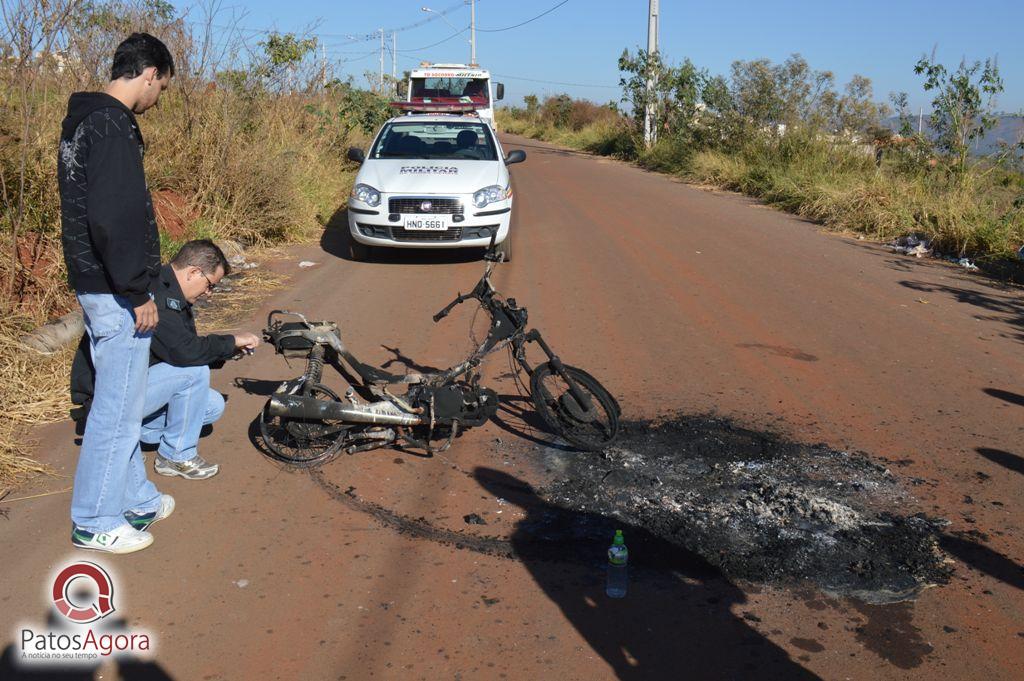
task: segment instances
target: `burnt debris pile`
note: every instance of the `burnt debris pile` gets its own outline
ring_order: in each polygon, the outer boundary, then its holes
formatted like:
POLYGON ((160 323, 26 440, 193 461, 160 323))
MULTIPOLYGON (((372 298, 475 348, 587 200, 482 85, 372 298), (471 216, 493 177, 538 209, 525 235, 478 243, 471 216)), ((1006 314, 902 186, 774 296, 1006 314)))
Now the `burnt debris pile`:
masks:
POLYGON ((913 500, 893 473, 862 455, 796 443, 741 428, 717 419, 678 417, 661 423, 627 423, 621 443, 601 456, 566 456, 548 449, 548 466, 556 476, 543 495, 561 507, 605 515, 639 526, 704 558, 731 578, 780 585, 810 582, 828 592, 878 603, 910 598, 927 585, 947 581, 949 569, 937 543, 942 521, 912 513, 913 500))

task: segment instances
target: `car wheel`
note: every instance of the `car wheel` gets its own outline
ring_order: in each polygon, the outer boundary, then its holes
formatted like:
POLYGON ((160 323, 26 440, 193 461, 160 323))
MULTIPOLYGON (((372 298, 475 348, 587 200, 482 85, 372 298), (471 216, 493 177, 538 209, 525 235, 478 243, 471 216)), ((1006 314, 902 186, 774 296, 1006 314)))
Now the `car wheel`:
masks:
POLYGON ((356 241, 350 237, 349 246, 349 253, 351 260, 360 262, 369 260, 372 252, 371 247, 356 241))
POLYGON ((512 250, 511 247, 511 234, 506 239, 495 247, 496 253, 501 256, 504 262, 510 262, 512 250))

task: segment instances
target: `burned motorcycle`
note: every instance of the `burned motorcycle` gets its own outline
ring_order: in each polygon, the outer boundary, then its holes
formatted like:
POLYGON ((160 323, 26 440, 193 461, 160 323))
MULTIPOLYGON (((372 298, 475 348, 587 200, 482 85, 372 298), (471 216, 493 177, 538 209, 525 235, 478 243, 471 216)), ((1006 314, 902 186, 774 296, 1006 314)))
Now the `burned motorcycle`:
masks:
POLYGON ((618 403, 596 379, 581 369, 561 363, 536 329, 526 330, 527 312, 514 299, 501 297, 489 279, 501 256, 495 251, 493 233, 483 276, 469 294, 460 295, 433 317, 435 323, 447 316, 456 305, 474 299, 489 316, 491 321, 486 339, 463 362, 445 371, 396 375, 361 362, 345 347, 335 322, 308 320, 301 314, 278 309, 270 313, 264 337, 281 355, 306 359, 306 369, 302 375, 281 385, 265 405, 258 422, 263 442, 274 457, 289 464, 304 467, 322 465, 342 452, 353 453, 388 446, 414 447, 430 453, 446 450, 463 429, 484 424, 498 411, 499 395, 481 384, 478 368, 487 356, 507 348, 515 362, 530 376, 529 393, 538 413, 553 432, 581 450, 598 451, 612 444, 618 436, 620 409, 618 403), (363 397, 351 386, 342 399, 321 382, 325 362, 353 378, 363 397), (547 361, 532 367, 526 359, 526 346, 535 342, 547 357, 547 361))

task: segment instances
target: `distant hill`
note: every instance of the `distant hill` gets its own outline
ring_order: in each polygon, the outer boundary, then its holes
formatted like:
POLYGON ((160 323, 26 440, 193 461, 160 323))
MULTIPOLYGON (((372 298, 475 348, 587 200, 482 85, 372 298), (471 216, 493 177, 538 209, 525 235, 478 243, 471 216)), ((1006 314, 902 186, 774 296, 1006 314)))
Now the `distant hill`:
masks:
MULTIPOLYGON (((973 153, 977 155, 988 155, 999 150, 1001 141, 1012 145, 1019 142, 1024 134, 1024 116, 1004 114, 999 116, 997 125, 980 140, 978 140, 973 153)), ((884 120, 883 124, 895 131, 899 129, 899 118, 894 116, 884 120)), ((925 114, 923 123, 925 133, 929 134, 928 114, 925 114)), ((916 132, 918 120, 915 116, 913 120, 916 132)))

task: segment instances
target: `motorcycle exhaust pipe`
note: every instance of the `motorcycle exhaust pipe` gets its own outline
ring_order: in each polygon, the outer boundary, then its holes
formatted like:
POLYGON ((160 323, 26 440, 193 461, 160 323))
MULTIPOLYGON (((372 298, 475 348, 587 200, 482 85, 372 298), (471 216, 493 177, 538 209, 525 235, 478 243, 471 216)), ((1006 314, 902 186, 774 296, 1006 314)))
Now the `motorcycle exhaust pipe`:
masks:
POLYGON ((384 403, 386 411, 372 407, 353 407, 340 402, 319 400, 312 397, 305 397, 282 394, 274 394, 267 403, 267 413, 272 416, 309 420, 323 420, 405 426, 421 425, 424 421, 416 415, 402 413, 389 403, 384 403))

